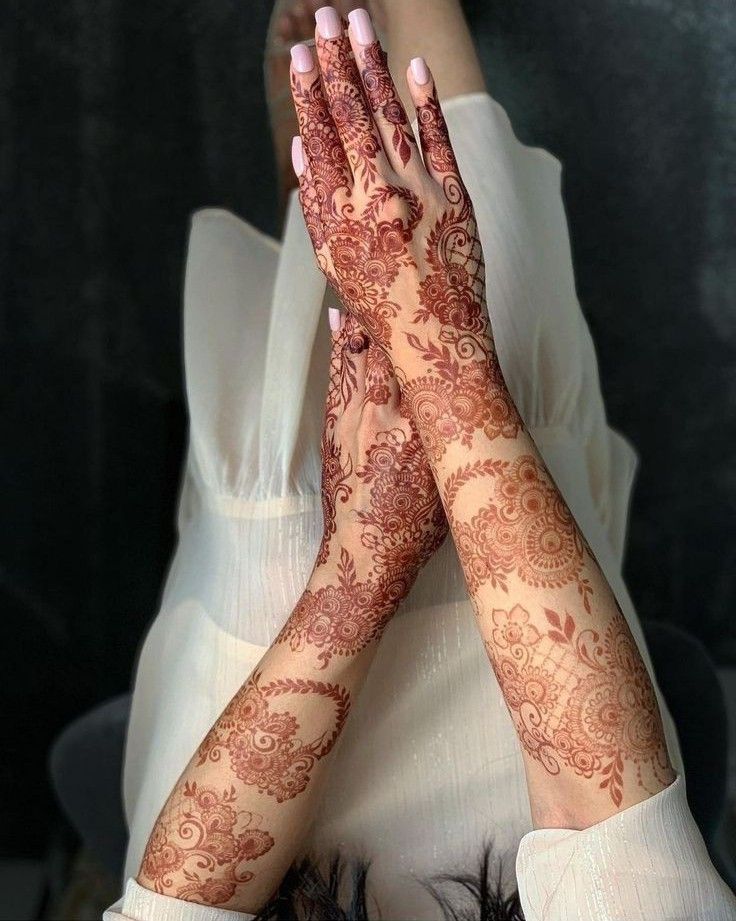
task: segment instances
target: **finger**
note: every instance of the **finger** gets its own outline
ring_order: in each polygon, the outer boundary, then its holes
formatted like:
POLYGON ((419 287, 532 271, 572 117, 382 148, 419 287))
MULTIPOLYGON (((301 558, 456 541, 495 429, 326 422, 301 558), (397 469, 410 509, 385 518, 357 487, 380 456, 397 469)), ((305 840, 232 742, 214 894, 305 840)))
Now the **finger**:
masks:
POLYGON ((400 172, 409 166, 413 159, 419 160, 418 148, 407 115, 396 88, 387 63, 386 55, 377 39, 370 16, 366 10, 358 9, 349 14, 349 38, 361 77, 365 95, 368 102, 387 157, 395 171, 400 172))
POLYGON ((407 81, 417 114, 419 138, 424 158, 425 165, 430 176, 446 188, 453 183, 462 184, 447 125, 441 108, 432 76, 423 58, 414 58, 407 71, 407 81))
POLYGON ((384 350, 371 339, 368 347, 366 359, 366 401, 378 405, 386 405, 389 409, 397 410, 400 400, 400 390, 389 359, 384 350))
POLYGON ((308 162, 315 195, 323 211, 330 209, 335 195, 340 189, 349 190, 352 186, 352 174, 325 97, 319 69, 310 48, 303 43, 292 47, 291 87, 305 158, 308 162))
POLYGON ((308 232, 315 252, 319 252, 325 241, 324 229, 321 217, 321 207, 310 165, 306 157, 301 137, 297 135, 292 140, 291 156, 293 168, 299 182, 299 198, 308 232))
POLYGON ((332 7, 324 7, 317 12, 316 49, 326 97, 330 112, 356 181, 361 183, 365 191, 380 177, 389 177, 393 174, 366 99, 349 40, 344 30, 344 23, 332 7))

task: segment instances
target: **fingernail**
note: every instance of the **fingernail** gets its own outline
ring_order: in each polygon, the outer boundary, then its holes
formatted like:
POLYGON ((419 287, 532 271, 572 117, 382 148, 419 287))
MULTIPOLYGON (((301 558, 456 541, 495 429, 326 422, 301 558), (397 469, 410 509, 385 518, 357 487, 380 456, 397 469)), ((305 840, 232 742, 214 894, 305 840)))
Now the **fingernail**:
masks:
POLYGON ((302 141, 300 136, 294 136, 292 142, 291 153, 293 169, 297 177, 301 177, 305 167, 304 161, 302 141))
POLYGON ((365 9, 357 9, 348 14, 348 19, 353 31, 355 38, 360 45, 365 46, 372 44, 377 39, 370 15, 365 9))
POLYGON ((329 6, 325 6, 316 11, 315 16, 317 27, 320 35, 325 39, 329 40, 338 38, 343 31, 341 18, 333 7, 329 6))
POLYGON ((425 85, 431 80, 431 75, 425 60, 421 57, 418 57, 411 60, 410 65, 413 77, 417 84, 421 86, 425 85))
POLYGON ((306 73, 311 72, 314 67, 314 63, 311 51, 307 45, 303 44, 296 44, 291 49, 291 59, 295 71, 299 73, 306 73))
POLYGON ((328 310, 328 317, 330 329, 334 332, 341 329, 343 321, 342 313, 339 309, 330 307, 328 310))

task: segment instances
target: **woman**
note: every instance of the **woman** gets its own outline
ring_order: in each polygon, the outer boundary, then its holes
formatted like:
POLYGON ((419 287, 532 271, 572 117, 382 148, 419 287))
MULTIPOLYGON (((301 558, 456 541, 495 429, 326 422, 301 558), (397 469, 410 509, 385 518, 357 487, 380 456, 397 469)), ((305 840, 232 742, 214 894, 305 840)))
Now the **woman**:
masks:
POLYGON ((306 221, 318 260, 351 315, 336 324, 324 440, 324 532, 316 508, 318 474, 315 391, 326 360, 320 338, 308 356, 324 291, 292 199, 282 254, 220 214, 204 213, 194 225, 187 284, 189 394, 192 438, 179 547, 161 612, 142 653, 130 732, 126 785, 131 810, 131 874, 139 872, 123 908, 128 916, 219 917, 222 910, 261 908, 297 852, 298 836, 321 798, 305 850, 322 859, 334 851, 370 858, 370 916, 433 919, 440 909, 421 881, 464 866, 491 836, 498 855, 515 854, 522 905, 530 918, 728 918, 735 904, 710 864, 686 806, 675 733, 661 700, 657 709, 640 630, 618 573, 623 522, 606 503, 627 491, 627 449, 604 427, 591 346, 575 302, 554 160, 518 145, 499 110, 484 93, 464 24, 454 2, 382 6, 387 34, 405 42, 420 13, 424 34, 441 38, 434 70, 458 66, 462 98, 447 108, 463 185, 424 63, 415 59, 407 84, 419 114, 425 171, 367 16, 352 14, 349 40, 333 10, 318 11, 317 61, 303 44, 294 51, 293 86, 303 144, 294 146, 306 221), (249 315, 247 336, 237 334, 242 307, 238 272, 273 276, 270 322, 249 315), (443 500, 475 610, 474 618, 451 542, 431 558, 397 618, 389 620, 444 533, 437 495, 443 500), (481 241, 489 258, 493 344, 484 307, 481 241), (651 831, 663 822, 672 840, 653 846, 651 831), (497 680, 473 634, 476 619, 497 680), (640 886, 631 859, 652 876, 640 886), (676 867, 689 871, 686 885, 675 882, 676 867))

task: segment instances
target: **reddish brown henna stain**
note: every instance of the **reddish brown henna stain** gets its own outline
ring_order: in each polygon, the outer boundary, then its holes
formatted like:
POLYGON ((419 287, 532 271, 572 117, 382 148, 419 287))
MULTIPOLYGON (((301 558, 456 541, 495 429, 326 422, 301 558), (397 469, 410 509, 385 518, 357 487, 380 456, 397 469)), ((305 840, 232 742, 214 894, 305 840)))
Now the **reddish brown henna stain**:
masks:
POLYGON ((377 41, 362 50, 362 71, 363 85, 372 113, 381 115, 393 128, 391 140, 392 146, 405 167, 408 163, 416 146, 412 132, 409 128, 405 110, 396 91, 388 66, 386 54, 377 41))

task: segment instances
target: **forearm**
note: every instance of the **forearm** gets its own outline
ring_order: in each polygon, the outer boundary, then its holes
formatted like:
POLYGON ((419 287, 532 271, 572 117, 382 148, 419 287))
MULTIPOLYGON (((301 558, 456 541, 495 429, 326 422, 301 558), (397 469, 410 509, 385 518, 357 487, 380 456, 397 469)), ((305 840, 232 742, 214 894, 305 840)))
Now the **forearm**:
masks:
POLYGON ((458 335, 431 323, 425 333, 420 326, 402 356, 405 395, 421 433, 432 464, 476 612, 479 629, 520 738, 528 780, 533 819, 537 827, 586 827, 657 792, 673 780, 653 686, 615 598, 515 408, 507 389, 488 333, 454 343, 452 364, 436 344, 458 335))
POLYGON ((275 891, 302 844, 333 749, 367 673, 390 608, 367 592, 346 615, 340 618, 334 603, 341 596, 343 608, 351 601, 340 588, 341 575, 331 567, 317 567, 308 588, 280 634, 206 736, 170 794, 151 834, 138 876, 138 884, 168 896, 246 912, 257 912, 275 891))

